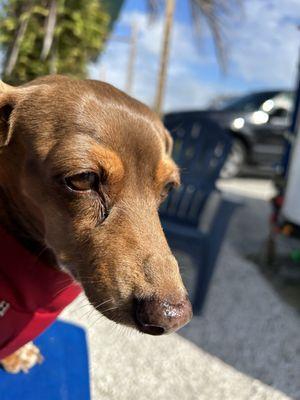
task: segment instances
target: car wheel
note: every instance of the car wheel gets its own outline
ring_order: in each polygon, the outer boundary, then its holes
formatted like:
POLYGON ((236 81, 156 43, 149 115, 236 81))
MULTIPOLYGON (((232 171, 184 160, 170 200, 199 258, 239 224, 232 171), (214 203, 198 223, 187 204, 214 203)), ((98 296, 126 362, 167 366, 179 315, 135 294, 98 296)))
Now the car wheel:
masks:
POLYGON ((245 146, 240 140, 236 139, 235 139, 232 145, 232 146, 231 150, 223 167, 220 174, 221 178, 223 178, 227 179, 235 177, 240 173, 242 168, 245 163, 246 157, 246 150, 245 146))

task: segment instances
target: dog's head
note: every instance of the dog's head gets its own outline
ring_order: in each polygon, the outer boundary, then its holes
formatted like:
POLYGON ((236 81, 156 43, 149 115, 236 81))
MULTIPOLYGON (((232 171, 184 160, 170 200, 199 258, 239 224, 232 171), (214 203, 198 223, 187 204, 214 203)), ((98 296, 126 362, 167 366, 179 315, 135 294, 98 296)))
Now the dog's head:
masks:
POLYGON ((158 217, 158 207, 172 187, 179 184, 179 170, 170 157, 172 144, 170 136, 157 116, 142 104, 107 84, 90 80, 80 81, 58 76, 39 79, 17 89, 3 84, 0 99, 1 118, 0 133, 0 142, 2 153, 19 165, 17 174, 9 174, 10 178, 18 188, 24 207, 38 223, 44 240, 54 253, 59 265, 69 271, 81 284, 94 307, 111 319, 150 334, 161 334, 178 328, 189 321, 192 315, 191 306, 181 279, 177 263, 168 246, 158 217))

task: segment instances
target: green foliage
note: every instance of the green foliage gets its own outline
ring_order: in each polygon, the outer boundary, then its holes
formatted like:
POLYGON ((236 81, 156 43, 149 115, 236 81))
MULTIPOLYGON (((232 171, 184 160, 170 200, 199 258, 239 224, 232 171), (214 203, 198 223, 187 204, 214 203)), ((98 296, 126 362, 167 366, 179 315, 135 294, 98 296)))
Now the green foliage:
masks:
POLYGON ((26 28, 18 47, 16 63, 11 73, 3 78, 8 82, 19 84, 43 75, 55 72, 67 74, 82 78, 86 76, 88 62, 96 59, 103 47, 110 21, 109 16, 100 0, 57 0, 57 16, 51 48, 45 60, 41 57, 46 30, 46 22, 50 8, 50 0, 4 0, 0 6, 0 49, 5 52, 4 63, 4 71, 7 64, 13 48, 16 44, 16 39, 22 23, 26 22, 26 28))

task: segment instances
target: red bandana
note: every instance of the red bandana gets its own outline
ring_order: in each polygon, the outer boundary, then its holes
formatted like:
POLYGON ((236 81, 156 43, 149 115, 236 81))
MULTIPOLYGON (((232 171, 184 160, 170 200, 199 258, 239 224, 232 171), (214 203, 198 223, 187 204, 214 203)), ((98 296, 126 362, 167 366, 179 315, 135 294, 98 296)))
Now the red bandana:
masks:
POLYGON ((62 310, 77 297, 81 290, 80 286, 72 280, 68 274, 50 267, 40 261, 17 242, 13 237, 9 235, 0 228, 0 360, 11 354, 28 342, 34 339, 48 327, 57 317, 62 310))

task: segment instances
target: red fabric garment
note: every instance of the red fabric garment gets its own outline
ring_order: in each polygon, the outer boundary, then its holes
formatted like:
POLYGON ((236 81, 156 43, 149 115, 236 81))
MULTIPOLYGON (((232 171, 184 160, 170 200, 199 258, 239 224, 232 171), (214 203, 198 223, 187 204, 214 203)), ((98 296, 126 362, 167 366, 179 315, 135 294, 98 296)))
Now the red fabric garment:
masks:
POLYGON ((40 261, 11 236, 0 227, 0 360, 11 354, 28 342, 34 339, 46 329, 57 317, 62 310, 77 297, 81 291, 81 287, 76 283, 72 279, 68 274, 53 268, 40 261))

